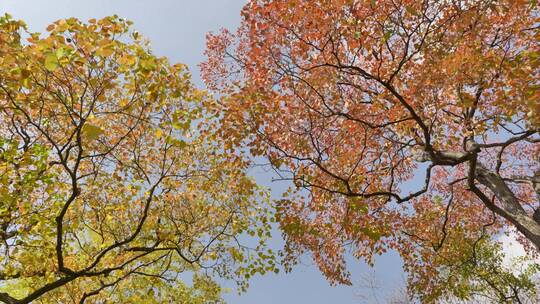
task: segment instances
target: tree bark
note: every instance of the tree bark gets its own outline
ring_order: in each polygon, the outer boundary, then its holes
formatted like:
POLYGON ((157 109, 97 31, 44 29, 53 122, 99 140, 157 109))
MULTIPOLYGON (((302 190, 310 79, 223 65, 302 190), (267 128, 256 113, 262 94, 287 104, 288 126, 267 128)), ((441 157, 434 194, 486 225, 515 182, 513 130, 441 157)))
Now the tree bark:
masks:
POLYGON ((7 304, 16 304, 19 302, 14 298, 9 295, 10 294, 5 293, 0 293, 0 301, 7 304))
MULTIPOLYGON (((476 187, 471 187, 473 191, 489 208, 515 225, 516 229, 523 234, 540 250, 540 223, 538 222, 524 210, 522 206, 514 194, 505 182, 501 176, 489 170, 481 164, 477 162, 475 173, 475 179, 481 184, 491 190, 498 200, 499 204, 495 205, 489 198, 476 187)), ((535 189, 538 194, 538 188, 540 185, 536 184, 535 189)))

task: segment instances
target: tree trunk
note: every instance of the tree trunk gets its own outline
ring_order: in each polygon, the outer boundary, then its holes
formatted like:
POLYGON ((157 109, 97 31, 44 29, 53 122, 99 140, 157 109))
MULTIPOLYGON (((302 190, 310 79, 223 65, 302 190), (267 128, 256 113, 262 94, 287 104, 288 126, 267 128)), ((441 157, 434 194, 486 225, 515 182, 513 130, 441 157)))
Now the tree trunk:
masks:
MULTIPOLYGON (((487 206, 496 213, 514 224, 517 229, 524 235, 540 250, 540 223, 526 212, 514 194, 501 177, 501 176, 489 170, 478 162, 476 167, 475 178, 478 182, 491 190, 498 200, 499 204, 495 205, 490 199, 477 188, 473 190, 487 206)), ((536 184, 534 187, 539 196, 540 185, 536 184)))

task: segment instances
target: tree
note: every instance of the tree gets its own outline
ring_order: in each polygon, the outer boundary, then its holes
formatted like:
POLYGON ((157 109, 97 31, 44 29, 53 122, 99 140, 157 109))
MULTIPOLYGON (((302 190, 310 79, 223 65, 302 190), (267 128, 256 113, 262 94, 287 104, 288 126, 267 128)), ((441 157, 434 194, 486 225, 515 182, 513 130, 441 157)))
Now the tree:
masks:
POLYGON ((131 23, 115 16, 83 23, 73 18, 58 21, 47 28, 47 35, 29 32, 23 22, 6 15, 0 18, 0 244, 0 301, 7 303, 105 303, 197 303, 220 302, 221 289, 215 278, 236 280, 244 289, 250 276, 273 269, 272 253, 265 248, 265 238, 268 234, 270 217, 264 203, 269 197, 245 172, 248 164, 242 157, 222 152, 222 142, 212 130, 219 127, 208 107, 214 102, 206 92, 194 88, 186 67, 181 64, 171 65, 166 59, 154 56, 138 33, 128 29, 131 23), (259 242, 248 241, 254 235, 260 236, 259 242))
MULTIPOLYGON (((266 156, 283 179, 295 184, 278 204, 278 220, 287 240, 286 251, 291 262, 301 253, 310 252, 321 270, 332 282, 349 283, 343 256, 347 245, 355 255, 371 262, 374 254, 394 249, 402 255, 412 293, 425 295, 424 300, 429 301, 448 293, 451 285, 439 280, 449 265, 459 266, 468 261, 476 265, 477 251, 495 252, 497 234, 510 228, 517 229, 530 255, 538 254, 540 246, 540 169, 539 10, 536 1, 496 1, 486 0, 452 1, 363 0, 303 1, 260 0, 250 2, 243 8, 241 25, 235 35, 227 30, 208 36, 207 60, 202 66, 204 79, 211 89, 223 95, 219 108, 223 113, 223 135, 249 145, 253 154, 266 156)), ((466 299, 471 295, 465 292, 459 296, 466 299)))

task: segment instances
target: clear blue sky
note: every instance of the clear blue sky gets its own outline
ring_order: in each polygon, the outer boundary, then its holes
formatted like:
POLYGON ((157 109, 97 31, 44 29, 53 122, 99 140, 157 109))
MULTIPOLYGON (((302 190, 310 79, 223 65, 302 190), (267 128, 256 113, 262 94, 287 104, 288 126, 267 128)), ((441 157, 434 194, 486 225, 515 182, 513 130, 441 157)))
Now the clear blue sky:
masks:
MULTIPOLYGON (((19 19, 23 19, 29 26, 31 31, 43 32, 48 24, 60 18, 75 17, 84 20, 115 14, 133 21, 135 29, 150 39, 154 51, 157 55, 170 57, 171 62, 182 62, 190 66, 195 82, 202 87, 197 64, 204 59, 205 34, 209 31, 215 31, 222 27, 235 28, 240 21, 240 10, 247 0, 87 0, 0 0, 0 11, 2 15, 6 12, 19 19)), ((351 258, 349 265, 353 274, 353 282, 356 286, 330 286, 307 257, 303 259, 305 263, 299 266, 290 274, 269 275, 255 278, 246 294, 238 295, 234 291, 224 297, 232 304, 286 304, 290 303, 331 304, 387 303, 386 296, 403 284, 403 274, 399 257, 392 253, 378 258, 374 270, 351 258), (362 288, 363 283, 361 277, 372 273, 380 285, 375 298, 372 291, 362 288)), ((270 173, 256 172, 255 174, 259 182, 266 186, 272 187, 274 197, 278 196, 285 186, 271 182, 270 173)), ((278 232, 272 241, 272 246, 279 249, 283 242, 278 232)), ((235 288, 229 282, 228 287, 235 288)))

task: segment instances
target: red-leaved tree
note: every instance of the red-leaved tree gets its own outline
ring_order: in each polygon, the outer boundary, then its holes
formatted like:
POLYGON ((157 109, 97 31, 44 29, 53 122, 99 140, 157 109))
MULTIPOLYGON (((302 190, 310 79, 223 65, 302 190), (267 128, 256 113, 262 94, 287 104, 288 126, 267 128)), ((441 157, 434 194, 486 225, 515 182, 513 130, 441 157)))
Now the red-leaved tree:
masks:
MULTIPOLYGON (((532 1, 493 1, 489 0, 441 1, 384 0, 380 1, 340 0, 260 0, 248 2, 242 13, 242 22, 236 34, 226 30, 208 36, 207 61, 201 66, 207 86, 222 96, 219 110, 223 110, 223 134, 234 143, 247 143, 253 154, 266 156, 283 179, 293 181, 295 185, 277 205, 278 218, 287 241, 286 251, 290 262, 301 253, 310 252, 321 270, 333 282, 349 283, 344 258, 346 247, 352 248, 354 255, 371 262, 374 254, 395 250, 399 252, 408 271, 411 290, 425 295, 424 300, 434 300, 450 288, 457 295, 481 281, 493 286, 505 275, 490 272, 501 258, 493 241, 497 234, 511 227, 517 229, 530 254, 538 253, 540 245, 540 176, 539 7, 532 1), (480 267, 493 276, 483 275, 480 267)), ((518 296, 519 292, 511 289, 498 293, 499 298, 518 296)))

